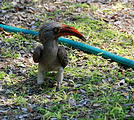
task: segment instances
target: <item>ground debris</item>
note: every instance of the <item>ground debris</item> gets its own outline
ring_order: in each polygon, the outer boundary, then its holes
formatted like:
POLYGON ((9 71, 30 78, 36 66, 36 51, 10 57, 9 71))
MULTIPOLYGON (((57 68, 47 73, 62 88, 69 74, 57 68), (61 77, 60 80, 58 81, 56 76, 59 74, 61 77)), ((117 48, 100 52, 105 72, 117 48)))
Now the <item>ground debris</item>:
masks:
MULTIPOLYGON (((130 68, 126 69, 121 67, 116 63, 109 60, 104 60, 101 56, 88 55, 81 51, 74 48, 65 47, 69 52, 70 63, 65 70, 65 76, 61 90, 56 91, 55 73, 46 73, 47 78, 43 85, 36 85, 37 73, 37 64, 33 62, 32 55, 33 48, 35 48, 38 44, 38 38, 34 36, 21 34, 10 33, 0 28, 0 120, 40 120, 44 119, 55 120, 61 119, 66 120, 77 120, 86 118, 89 119, 100 119, 97 117, 104 117, 101 119, 115 119, 114 117, 122 119, 131 118, 134 112, 134 95, 133 91, 134 87, 134 71, 130 68), (112 111, 114 113, 108 113, 108 111, 112 111), (119 115, 124 115, 123 117, 119 115)), ((133 3, 129 0, 128 4, 113 1, 109 2, 108 0, 97 1, 85 0, 52 0, 46 3, 29 0, 15 0, 7 3, 0 1, 0 23, 2 24, 38 31, 41 25, 49 21, 55 21, 65 23, 74 27, 77 23, 76 29, 78 29, 87 36, 87 44, 95 46, 116 53, 129 57, 133 58, 132 53, 133 38, 129 37, 134 33, 134 21, 133 3), (106 25, 106 23, 115 27, 114 30, 118 29, 123 34, 115 33, 113 34, 106 25), (100 44, 96 39, 98 37, 100 44), (104 31, 104 35, 100 33, 104 31), (103 20, 105 23, 101 24, 103 20), (128 32, 128 36, 124 36, 127 34, 128 32), (82 24, 86 23, 86 25, 82 24)), ((75 38, 76 41, 81 41, 75 38)), ((71 36, 70 38, 74 40, 71 36)))

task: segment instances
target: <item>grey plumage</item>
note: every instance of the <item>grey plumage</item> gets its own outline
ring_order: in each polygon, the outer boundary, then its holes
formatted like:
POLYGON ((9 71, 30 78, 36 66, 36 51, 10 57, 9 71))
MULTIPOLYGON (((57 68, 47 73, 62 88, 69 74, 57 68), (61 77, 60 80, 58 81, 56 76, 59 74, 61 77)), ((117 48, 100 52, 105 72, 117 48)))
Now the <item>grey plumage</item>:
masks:
POLYGON ((35 63, 39 63, 38 66, 38 75, 37 82, 38 84, 42 84, 44 80, 44 73, 50 71, 58 71, 57 78, 58 83, 58 87, 60 87, 63 77, 63 71, 66 66, 67 66, 68 62, 67 52, 66 51, 64 47, 60 46, 58 46, 58 42, 54 32, 53 31, 54 28, 57 27, 61 27, 61 24, 53 23, 48 23, 44 25, 43 25, 40 30, 39 33, 39 39, 42 44, 36 47, 33 53, 33 59, 35 63))
POLYGON ((34 50, 33 55, 33 61, 36 63, 38 63, 43 53, 43 46, 42 45, 38 45, 34 50))
POLYGON ((67 53, 64 47, 62 46, 58 46, 58 37, 62 36, 71 35, 75 36, 83 40, 85 40, 84 36, 75 29, 72 27, 62 24, 54 22, 48 22, 41 27, 39 31, 39 39, 42 45, 37 46, 34 51, 33 54, 33 59, 35 63, 38 63, 38 75, 37 82, 38 84, 42 84, 44 80, 44 73, 50 71, 58 71, 57 75, 58 87, 59 88, 60 88, 63 78, 63 73, 64 69, 67 65, 68 64, 68 60, 67 53))

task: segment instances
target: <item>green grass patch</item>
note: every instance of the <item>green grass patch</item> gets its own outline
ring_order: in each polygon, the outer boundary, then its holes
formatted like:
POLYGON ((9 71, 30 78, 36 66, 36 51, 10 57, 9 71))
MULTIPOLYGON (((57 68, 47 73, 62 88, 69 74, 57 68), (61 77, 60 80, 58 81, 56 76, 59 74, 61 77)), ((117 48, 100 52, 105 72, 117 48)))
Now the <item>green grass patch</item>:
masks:
MULTIPOLYGON (((5 63, 4 67, 0 67, 1 70, 0 75, 0 81, 4 81, 4 84, 7 91, 6 93, 9 98, 13 101, 13 105, 26 107, 28 103, 29 104, 36 104, 36 108, 33 108, 37 114, 41 114, 43 119, 58 118, 56 119, 61 120, 64 118, 68 119, 89 120, 106 120, 110 119, 117 120, 121 120, 125 119, 127 115, 131 113, 131 106, 124 107, 126 104, 133 103, 134 99, 134 91, 133 87, 134 83, 134 73, 133 69, 129 68, 124 68, 116 63, 105 59, 100 56, 95 56, 97 55, 83 53, 83 52, 73 48, 68 48, 68 52, 69 64, 65 69, 64 76, 64 80, 61 88, 58 92, 55 86, 50 87, 49 83, 55 84, 56 80, 55 73, 46 72, 46 78, 43 85, 39 87, 36 83, 38 66, 36 64, 28 62, 32 60, 31 51, 39 43, 36 43, 34 38, 30 37, 25 37, 20 34, 12 34, 8 36, 1 34, 0 37, 0 50, 1 54, 0 55, 1 59, 0 64, 5 63), (122 79, 125 83, 119 84, 122 79), (13 63, 14 59, 17 62, 13 63)), ((40 26, 42 23, 42 19, 44 22, 51 21, 51 19, 55 19, 55 15, 64 16, 72 16, 76 19, 71 21, 71 19, 65 21, 64 23, 69 25, 75 28, 83 34, 87 39, 86 41, 81 41, 81 42, 88 44, 107 51, 133 60, 134 58, 133 53, 134 55, 134 36, 126 33, 120 32, 102 20, 88 17, 88 12, 96 12, 100 9, 96 6, 85 4, 76 4, 65 2, 62 3, 65 5, 69 5, 67 10, 66 8, 64 12, 62 12, 62 8, 57 10, 53 12, 48 12, 44 13, 43 12, 41 16, 37 15, 36 16, 40 21, 36 21, 35 25, 40 26), (73 10, 74 14, 79 7, 82 11, 78 15, 70 14, 73 10)), ((2 3, 2 9, 9 9, 13 6, 7 3, 2 3)), ((110 10, 103 10, 104 13, 112 15, 114 11, 110 10)), ((68 37, 71 39, 76 41, 80 41, 78 38, 74 37, 68 37)), ((123 8, 123 4, 116 4, 115 7, 123 8)), ((133 116, 129 117, 133 119, 133 116)))

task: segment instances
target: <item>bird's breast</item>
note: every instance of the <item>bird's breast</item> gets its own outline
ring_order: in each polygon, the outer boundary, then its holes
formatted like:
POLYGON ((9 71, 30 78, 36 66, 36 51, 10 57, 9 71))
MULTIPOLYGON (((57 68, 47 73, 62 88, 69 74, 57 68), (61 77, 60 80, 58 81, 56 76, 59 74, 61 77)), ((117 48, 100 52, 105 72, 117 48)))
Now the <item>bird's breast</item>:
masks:
POLYGON ((53 48, 48 48, 43 50, 43 52, 42 56, 40 60, 40 64, 42 65, 46 72, 47 71, 54 71, 58 70, 61 65, 60 64, 57 56, 58 48, 59 47, 55 48, 57 47, 53 48))
POLYGON ((43 67, 45 71, 54 71, 58 70, 61 66, 61 65, 57 57, 56 56, 54 57, 50 56, 52 57, 48 56, 50 57, 43 59, 43 61, 39 63, 42 64, 43 67))

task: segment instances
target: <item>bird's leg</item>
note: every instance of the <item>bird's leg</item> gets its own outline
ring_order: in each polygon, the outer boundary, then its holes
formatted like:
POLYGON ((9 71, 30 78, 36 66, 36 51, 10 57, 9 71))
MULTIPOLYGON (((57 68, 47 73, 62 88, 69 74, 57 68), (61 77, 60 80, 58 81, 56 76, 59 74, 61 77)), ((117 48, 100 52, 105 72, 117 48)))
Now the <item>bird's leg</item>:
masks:
POLYGON ((40 85, 41 84, 44 82, 44 74, 45 70, 42 68, 40 64, 38 66, 38 70, 37 83, 38 84, 40 85))
POLYGON ((58 88, 62 87, 61 86, 61 85, 63 78, 63 74, 64 70, 62 66, 58 71, 57 76, 58 88))

